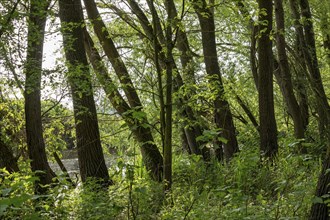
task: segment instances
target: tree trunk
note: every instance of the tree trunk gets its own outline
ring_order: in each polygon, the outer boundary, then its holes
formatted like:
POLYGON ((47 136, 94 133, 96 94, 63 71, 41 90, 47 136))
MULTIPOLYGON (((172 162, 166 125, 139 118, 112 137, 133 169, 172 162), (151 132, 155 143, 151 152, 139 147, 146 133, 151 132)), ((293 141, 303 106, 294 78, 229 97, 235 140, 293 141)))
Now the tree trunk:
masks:
POLYGON ((329 219, 329 211, 328 204, 324 203, 324 200, 326 199, 321 197, 325 195, 329 195, 330 191, 330 172, 328 172, 330 168, 330 146, 328 146, 328 151, 322 167, 321 173, 318 180, 315 197, 316 196, 318 198, 322 198, 323 203, 313 203, 312 206, 310 213, 309 220, 325 220, 329 219))
POLYGON ((302 17, 306 19, 303 25, 305 35, 304 36, 306 46, 303 49, 305 58, 307 58, 307 65, 309 70, 310 76, 310 83, 312 87, 317 103, 316 110, 318 114, 319 127, 319 131, 321 140, 325 141, 330 140, 330 108, 325 91, 323 85, 318 62, 316 51, 315 37, 313 25, 312 20, 312 16, 308 0, 301 0, 300 5, 302 17))
POLYGON ((25 108, 26 130, 28 151, 31 162, 31 167, 32 171, 43 171, 36 174, 40 179, 36 182, 36 187, 35 189, 36 193, 45 193, 46 188, 40 187, 39 184, 44 185, 52 183, 52 179, 55 177, 55 173, 51 169, 48 163, 45 149, 45 145, 43 137, 43 133, 41 117, 41 95, 40 97, 41 83, 42 61, 45 26, 49 1, 43 0, 31 0, 28 25, 28 44, 25 71, 26 76, 24 98, 25 96, 25 108))
MULTIPOLYGON (((188 89, 188 93, 180 96, 178 99, 178 103, 177 105, 183 121, 182 125, 184 129, 184 133, 189 144, 190 152, 193 152, 195 154, 201 154, 201 150, 203 143, 195 139, 203 134, 203 129, 197 119, 196 115, 198 115, 187 103, 192 95, 195 95, 195 91, 189 91, 188 89)), ((182 76, 178 73, 175 78, 176 85, 174 88, 176 93, 177 92, 186 85, 190 86, 196 84, 194 62, 191 49, 190 48, 187 35, 185 31, 181 28, 177 28, 176 41, 176 47, 180 52, 180 60, 182 67, 182 76)), ((169 17, 170 16, 175 27, 180 27, 183 25, 178 16, 175 4, 173 0, 168 0, 166 6, 167 8, 171 8, 169 17)))
POLYGON ((107 29, 98 11, 96 4, 94 0, 84 0, 85 5, 88 16, 92 23, 94 31, 98 38, 103 48, 105 53, 112 65, 122 85, 129 104, 133 108, 142 108, 141 102, 135 89, 130 77, 127 69, 122 59, 121 58, 119 53, 113 42, 107 29))
MULTIPOLYGON (((137 93, 134 87, 130 77, 128 71, 117 50, 114 44, 100 15, 96 6, 95 1, 89 0, 91 1, 84 0, 88 16, 91 20, 93 25, 94 30, 103 48, 105 53, 112 65, 119 79, 129 103, 130 107, 134 110, 138 111, 142 111, 142 105, 137 93)), ((153 142, 152 134, 149 127, 142 126, 147 122, 147 118, 144 118, 141 122, 141 126, 134 129, 134 134, 139 142, 145 142, 141 147, 142 157, 147 169, 151 174, 154 178, 159 180, 163 164, 163 160, 161 155, 157 147, 153 142)))
MULTIPOLYGON (((302 117, 302 112, 295 96, 292 83, 292 79, 290 71, 289 63, 286 51, 285 31, 284 14, 282 0, 275 0, 275 12, 277 32, 276 35, 276 44, 278 53, 279 71, 274 72, 281 89, 284 98, 290 115, 293 119, 294 127, 295 138, 302 140, 305 136, 304 133, 307 125, 303 123, 304 121, 302 117)), ((299 145, 299 151, 302 153, 307 153, 306 149, 301 145, 299 145)))
POLYGON ((162 177, 163 159, 153 139, 150 127, 148 125, 147 118, 145 117, 141 120, 137 120, 132 117, 132 109, 126 102, 117 89, 111 78, 109 76, 106 68, 102 61, 101 57, 96 49, 92 40, 87 31, 85 31, 85 46, 88 57, 93 67, 97 77, 103 88, 108 98, 117 112, 121 115, 128 126, 132 132, 135 138, 140 145, 143 160, 149 174, 153 179, 157 181, 161 181, 162 177))
POLYGON ((300 65, 297 65, 295 70, 296 74, 296 78, 295 83, 296 85, 297 97, 301 112, 302 118, 307 128, 309 121, 308 101, 307 90, 308 79, 307 81, 308 71, 306 61, 303 50, 305 43, 303 30, 300 21, 300 16, 298 8, 298 2, 295 0, 289 0, 292 17, 294 20, 296 40, 295 45, 295 51, 292 51, 292 53, 296 58, 296 62, 300 65))
POLYGON ((60 0, 59 3, 61 24, 62 28, 64 46, 66 59, 68 63, 68 71, 67 76, 71 89, 73 102, 75 122, 79 164, 82 181, 85 182, 89 177, 93 177, 103 181, 107 184, 111 184, 112 183, 109 177, 108 170, 106 166, 100 139, 100 137, 97 116, 92 87, 86 54, 84 47, 83 36, 83 15, 80 0, 60 0))
POLYGON ((257 33, 258 29, 255 25, 255 21, 252 18, 249 11, 246 9, 245 4, 248 4, 242 0, 237 0, 239 1, 235 1, 238 8, 240 12, 244 18, 249 20, 248 28, 249 28, 251 34, 250 39, 250 45, 249 50, 250 48, 249 54, 250 62, 250 66, 254 82, 257 90, 259 90, 259 84, 258 86, 259 81, 256 54, 257 33))
POLYGON ((272 42, 270 38, 270 34, 272 30, 272 9, 273 11, 272 1, 266 0, 258 0, 259 10, 265 13, 259 13, 259 23, 260 21, 259 30, 258 48, 259 68, 258 72, 259 76, 259 94, 258 92, 259 98, 260 136, 260 146, 261 154, 267 158, 272 160, 276 155, 278 151, 277 134, 277 129, 274 110, 273 87, 273 61, 272 42))
MULTIPOLYGON (((226 139, 228 143, 223 143, 223 149, 225 158, 228 160, 233 157, 234 153, 239 152, 237 140, 235 134, 235 129, 233 121, 231 112, 227 101, 224 96, 225 93, 222 81, 221 76, 220 70, 217 58, 217 54, 215 36, 215 30, 214 17, 210 10, 207 6, 205 0, 197 2, 195 0, 193 6, 198 16, 202 33, 202 40, 204 60, 207 74, 210 76, 210 83, 213 84, 213 88, 216 94, 214 102, 214 108, 215 122, 218 128, 221 129, 220 136, 226 139)), ((204 150, 203 154, 207 153, 204 150)))
POLYGON ((19 170, 17 162, 17 158, 15 158, 9 146, 8 147, 4 141, 0 139, 0 168, 6 168, 7 171, 11 173, 16 172, 20 171, 19 170))
MULTIPOLYGON (((167 42, 159 42, 164 40, 163 33, 159 32, 155 33, 155 29, 159 30, 159 19, 152 2, 148 2, 148 4, 153 16, 153 25, 150 24, 147 17, 136 2, 137 1, 131 0, 129 2, 132 12, 137 16, 142 27, 148 39, 153 45, 155 56, 154 63, 155 63, 158 74, 166 69, 166 65, 165 60, 167 59, 161 44, 165 44, 167 42)), ((198 122, 193 109, 185 103, 188 102, 190 94, 182 96, 178 97, 176 105, 177 104, 179 115, 183 118, 182 129, 184 137, 182 136, 184 142, 188 143, 189 149, 187 152, 200 155, 201 153, 200 147, 203 143, 196 141, 197 137, 202 135, 202 129, 198 122)), ((185 33, 180 28, 177 35, 176 46, 181 53, 180 58, 184 70, 183 73, 187 75, 186 77, 188 83, 195 83, 194 70, 192 67, 192 58, 187 37, 185 33)), ((174 80, 174 84, 173 88, 175 93, 184 86, 184 82, 180 74, 177 73, 174 80)), ((175 20, 177 15, 173 1, 167 1, 171 8, 171 19, 175 20)), ((160 101, 163 99, 160 94, 160 101)), ((164 115, 161 111, 160 116, 164 115)), ((161 116, 161 121, 165 121, 164 120, 161 116)), ((159 88, 163 88, 160 84, 159 88)), ((163 106, 161 102, 159 106, 163 106)), ((162 78, 159 75, 158 78, 162 78)), ((172 60, 174 60, 172 55, 172 60)), ((158 92, 161 94, 161 91, 158 92)))
POLYGON ((165 124, 164 159, 164 172, 165 192, 170 190, 172 186, 172 103, 173 71, 173 65, 174 61, 172 55, 173 46, 172 37, 172 25, 173 20, 171 16, 172 7, 167 7, 167 15, 166 40, 166 92, 165 96, 166 100, 165 111, 166 115, 165 116, 165 124))
POLYGON ((308 1, 301 1, 300 4, 302 12, 301 11, 302 16, 306 18, 305 20, 305 24, 303 25, 299 22, 301 18, 299 11, 299 5, 297 0, 290 0, 290 6, 295 24, 295 28, 299 45, 298 46, 308 70, 307 78, 314 94, 316 101, 316 107, 315 109, 318 115, 319 131, 320 137, 323 141, 328 139, 328 134, 330 118, 330 109, 325 93, 319 69, 318 64, 316 53, 315 41, 315 37, 313 27, 311 14, 309 6, 308 1))

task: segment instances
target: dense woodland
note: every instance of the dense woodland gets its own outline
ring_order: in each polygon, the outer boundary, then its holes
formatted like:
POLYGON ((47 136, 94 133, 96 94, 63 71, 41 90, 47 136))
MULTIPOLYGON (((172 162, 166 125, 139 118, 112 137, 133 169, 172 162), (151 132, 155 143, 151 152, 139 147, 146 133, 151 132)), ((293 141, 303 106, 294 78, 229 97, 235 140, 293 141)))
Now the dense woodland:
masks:
POLYGON ((0 0, 0 194, 0 219, 285 219, 325 220, 329 218, 330 146, 330 1, 326 0, 85 0, 0 0), (64 163, 66 151, 77 151, 79 173, 72 173, 64 163), (57 164, 62 171, 55 171, 50 164, 57 164))

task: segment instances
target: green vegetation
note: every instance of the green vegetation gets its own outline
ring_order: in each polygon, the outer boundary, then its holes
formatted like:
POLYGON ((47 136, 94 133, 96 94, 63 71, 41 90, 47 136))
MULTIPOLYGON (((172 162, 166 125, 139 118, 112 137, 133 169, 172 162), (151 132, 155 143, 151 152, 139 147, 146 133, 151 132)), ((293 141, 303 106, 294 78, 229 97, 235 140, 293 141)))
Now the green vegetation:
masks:
POLYGON ((18 0, 14 1, 0 0, 0 219, 42 219, 124 219, 188 219, 268 220, 273 219, 326 220, 330 218, 330 22, 330 1, 326 0, 144 0, 18 0))
POLYGON ((162 191, 162 184, 152 182, 141 168, 141 164, 136 157, 136 164, 131 164, 118 159, 111 173, 116 184, 105 190, 91 181, 83 187, 80 183, 75 189, 61 177, 47 195, 37 196, 33 195, 33 183, 35 179, 31 172, 10 174, 2 170, 1 198, 1 215, 9 219, 135 219, 288 219, 306 219, 309 213, 311 201, 317 202, 317 198, 313 196, 319 171, 320 161, 311 155, 298 156, 291 153, 290 145, 282 145, 286 150, 280 151, 278 166, 262 166, 259 162, 259 153, 252 149, 245 149, 244 153, 239 154, 228 164, 222 165, 215 161, 207 166, 199 156, 173 155, 173 190, 164 198, 162 191))

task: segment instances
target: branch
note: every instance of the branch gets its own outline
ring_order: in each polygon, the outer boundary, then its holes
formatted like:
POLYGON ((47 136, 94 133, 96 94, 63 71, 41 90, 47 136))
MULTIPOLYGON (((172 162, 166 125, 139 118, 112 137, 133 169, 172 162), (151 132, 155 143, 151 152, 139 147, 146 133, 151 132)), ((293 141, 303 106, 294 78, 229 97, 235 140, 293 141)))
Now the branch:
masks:
POLYGON ((0 39, 3 33, 4 33, 5 29, 9 23, 10 23, 14 13, 15 12, 18 5, 20 1, 21 0, 17 0, 17 1, 14 5, 11 11, 10 12, 8 17, 7 18, 5 24, 4 22, 4 26, 0 29, 0 39))

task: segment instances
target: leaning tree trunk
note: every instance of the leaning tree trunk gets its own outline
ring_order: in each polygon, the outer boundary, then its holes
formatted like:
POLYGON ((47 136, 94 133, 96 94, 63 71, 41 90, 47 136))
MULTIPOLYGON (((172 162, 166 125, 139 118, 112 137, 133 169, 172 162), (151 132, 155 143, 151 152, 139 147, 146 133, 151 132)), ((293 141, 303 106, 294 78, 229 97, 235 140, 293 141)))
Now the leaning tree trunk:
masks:
POLYGON ((273 87, 273 61, 272 42, 270 38, 270 34, 272 30, 272 9, 273 11, 272 1, 266 0, 259 0, 258 2, 260 11, 264 11, 264 13, 259 13, 259 23, 260 21, 259 30, 258 48, 259 68, 258 74, 259 76, 258 81, 259 89, 259 107, 260 129, 260 146, 261 154, 267 158, 272 159, 275 157, 278 151, 277 134, 277 129, 274 110, 273 87))
POLYGON ((313 26, 311 10, 310 9, 308 0, 301 0, 300 3, 302 17, 306 19, 306 20, 303 26, 305 35, 306 46, 307 47, 303 48, 307 56, 309 55, 308 65, 310 74, 310 81, 312 88, 314 92, 317 103, 317 111, 319 118, 319 127, 321 139, 326 140, 324 141, 330 140, 329 134, 330 124, 330 108, 326 94, 324 88, 319 67, 316 51, 315 35, 313 26))
POLYGON ((83 40, 83 17, 81 4, 80 0, 60 0, 59 3, 61 24, 62 28, 64 46, 66 59, 68 63, 68 71, 67 76, 71 89, 73 102, 75 122, 79 164, 82 181, 84 182, 90 177, 99 179, 107 183, 111 184, 102 149, 100 138, 97 115, 96 108, 94 100, 90 74, 83 40))
POLYGON ((228 160, 233 157, 234 153, 239 151, 236 137, 235 133, 235 129, 231 112, 227 101, 224 96, 225 92, 221 77, 220 68, 219 68, 215 37, 215 30, 214 17, 212 13, 205 0, 200 1, 194 1, 194 8, 198 16, 202 33, 202 40, 204 60, 207 74, 211 77, 210 83, 213 84, 213 88, 216 92, 216 96, 214 102, 214 107, 215 121, 217 126, 220 130, 220 135, 227 140, 227 143, 222 143, 225 158, 228 160))
POLYGON ((44 193, 47 188, 40 187, 39 184, 43 185, 50 184, 55 176, 48 163, 45 149, 45 145, 43 137, 43 133, 41 117, 41 94, 40 96, 41 84, 42 60, 45 26, 49 1, 45 0, 31 0, 28 24, 28 38, 27 53, 25 71, 26 76, 24 98, 25 96, 25 114, 26 126, 27 144, 32 172, 33 171, 43 171, 36 174, 40 179, 36 182, 36 193, 44 193))
POLYGON ((301 0, 300 2, 296 0, 290 0, 290 5, 295 21, 295 27, 303 57, 309 73, 307 77, 310 85, 314 94, 316 102, 316 107, 315 109, 318 115, 319 128, 320 138, 324 141, 328 141, 330 118, 330 109, 325 92, 319 68, 316 52, 315 37, 311 13, 308 0, 301 0), (302 16, 303 17, 306 18, 304 24, 302 25, 298 22, 302 16), (301 17, 299 11, 298 6, 300 6, 301 10, 301 17))
MULTIPOLYGON (((294 128, 295 138, 302 140, 305 136, 304 133, 307 125, 304 122, 301 109, 295 96, 294 93, 288 58, 286 51, 285 30, 284 15, 284 11, 283 7, 282 0, 275 0, 275 14, 277 31, 276 36, 276 43, 278 54, 279 70, 274 72, 281 89, 284 98, 289 112, 294 124, 294 128)), ((302 153, 306 153, 306 149, 301 145, 299 145, 299 151, 302 153)))
MULTIPOLYGON (((117 49, 114 44, 100 15, 96 6, 95 1, 89 0, 85 0, 85 5, 89 19, 91 19, 92 24, 95 32, 102 46, 107 57, 111 63, 118 77, 120 82, 123 86, 123 89, 127 99, 130 106, 134 111, 143 112, 141 102, 137 93, 134 87, 127 69, 117 49)), ((147 118, 144 116, 142 120, 135 120, 137 126, 130 127, 133 131, 134 135, 140 144, 142 143, 140 147, 144 163, 147 169, 152 176, 153 179, 157 180, 161 180, 162 173, 163 159, 157 147, 154 143, 150 127, 145 126, 147 123, 147 118)))
MULTIPOLYGON (((327 152, 320 175, 318 181, 316 192, 315 196, 322 198, 322 196, 329 194, 330 174, 328 171, 330 167, 330 124, 330 108, 325 91, 323 85, 318 63, 316 52, 315 36, 314 31, 312 20, 312 16, 308 0, 301 0, 300 3, 301 13, 302 17, 306 19, 303 25, 304 33, 301 27, 297 25, 296 30, 298 33, 302 42, 302 48, 304 57, 308 68, 309 74, 308 78, 314 94, 317 103, 316 110, 318 114, 319 126, 319 130, 321 139, 327 144, 327 152)), ((310 214, 310 219, 329 219, 329 211, 326 203, 313 203, 310 214)), ((293 9, 297 9, 293 7, 298 3, 293 0, 292 0, 291 5, 293 9)))
POLYGON ((154 180, 161 181, 162 177, 162 166, 153 166, 153 164, 157 164, 159 161, 163 161, 162 157, 159 152, 157 147, 154 142, 151 132, 150 128, 143 125, 147 125, 146 117, 142 120, 136 120, 133 118, 131 113, 133 112, 131 108, 127 103, 119 92, 116 86, 113 81, 110 77, 107 69, 104 64, 100 55, 95 47, 91 37, 90 36, 86 30, 85 33, 85 46, 86 50, 89 60, 92 65, 95 72, 98 80, 102 86, 105 93, 113 106, 116 110, 121 116, 132 132, 134 137, 141 146, 141 150, 143 158, 150 158, 144 162, 149 172, 149 174, 154 180))

